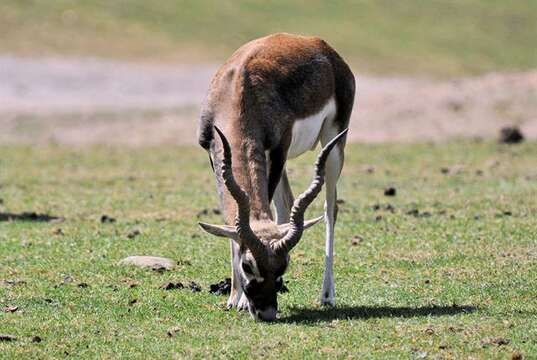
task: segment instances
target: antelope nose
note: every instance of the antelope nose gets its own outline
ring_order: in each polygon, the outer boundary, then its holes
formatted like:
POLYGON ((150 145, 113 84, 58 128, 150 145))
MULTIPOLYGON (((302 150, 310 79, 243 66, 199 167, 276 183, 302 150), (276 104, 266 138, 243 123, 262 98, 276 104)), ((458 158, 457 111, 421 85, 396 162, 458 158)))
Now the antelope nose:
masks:
POLYGON ((263 310, 256 310, 256 314, 257 318, 263 321, 272 321, 276 319, 277 311, 274 307, 269 307, 263 310))

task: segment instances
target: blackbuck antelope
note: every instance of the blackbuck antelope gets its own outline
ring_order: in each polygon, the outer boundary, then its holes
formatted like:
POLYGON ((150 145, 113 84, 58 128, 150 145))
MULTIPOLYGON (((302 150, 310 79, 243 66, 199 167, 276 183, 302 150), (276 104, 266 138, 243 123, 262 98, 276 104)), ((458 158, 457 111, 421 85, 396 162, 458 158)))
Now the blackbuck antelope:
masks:
POLYGON ((290 250, 299 242, 305 229, 320 221, 323 217, 304 222, 304 212, 321 190, 326 176, 326 191, 325 212, 326 230, 325 267, 321 298, 322 305, 334 305, 333 249, 335 224, 337 215, 336 186, 343 165, 346 134, 354 101, 355 83, 353 74, 341 57, 322 39, 281 33, 272 35, 252 41, 239 48, 218 71, 212 80, 201 112, 199 144, 208 151, 215 176, 226 225, 199 224, 204 230, 214 235, 231 239, 232 289, 227 306, 247 310, 257 320, 274 320, 277 313, 277 294, 282 285, 282 278, 288 266, 290 250), (287 159, 296 157, 309 150, 313 150, 319 141, 324 146, 315 165, 314 178, 309 188, 294 201, 285 168, 287 159), (276 222, 271 212, 271 201, 275 202, 276 222))

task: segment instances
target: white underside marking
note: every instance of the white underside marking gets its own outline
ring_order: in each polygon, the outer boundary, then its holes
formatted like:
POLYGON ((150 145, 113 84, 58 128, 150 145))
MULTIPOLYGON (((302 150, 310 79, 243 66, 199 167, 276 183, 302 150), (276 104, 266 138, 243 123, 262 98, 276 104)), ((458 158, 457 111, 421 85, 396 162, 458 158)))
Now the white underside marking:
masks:
POLYGON ((302 154, 307 151, 314 149, 319 139, 320 133, 325 120, 332 121, 336 114, 336 106, 334 98, 332 97, 319 112, 305 118, 295 120, 292 132, 292 138, 288 153, 288 158, 294 158, 302 154))

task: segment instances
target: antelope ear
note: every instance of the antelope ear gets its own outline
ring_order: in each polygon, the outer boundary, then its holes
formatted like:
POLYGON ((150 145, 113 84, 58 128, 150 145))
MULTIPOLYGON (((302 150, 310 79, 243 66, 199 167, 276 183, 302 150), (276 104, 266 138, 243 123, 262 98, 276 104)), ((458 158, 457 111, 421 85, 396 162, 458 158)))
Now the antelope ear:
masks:
POLYGON ((324 219, 324 215, 322 215, 318 217, 313 219, 308 220, 304 222, 304 229, 308 229, 308 228, 313 226, 314 225, 315 225, 324 219))
POLYGON ((217 225, 199 222, 199 226, 205 231, 211 234, 216 236, 229 238, 232 239, 237 240, 237 232, 235 227, 234 226, 224 225, 217 225))
MULTIPOLYGON (((321 216, 313 219, 308 220, 304 222, 304 229, 311 227, 319 222, 324 219, 324 215, 321 216)), ((278 225, 279 230, 284 236, 289 231, 290 227, 291 227, 289 223, 285 223, 285 224, 278 225)))

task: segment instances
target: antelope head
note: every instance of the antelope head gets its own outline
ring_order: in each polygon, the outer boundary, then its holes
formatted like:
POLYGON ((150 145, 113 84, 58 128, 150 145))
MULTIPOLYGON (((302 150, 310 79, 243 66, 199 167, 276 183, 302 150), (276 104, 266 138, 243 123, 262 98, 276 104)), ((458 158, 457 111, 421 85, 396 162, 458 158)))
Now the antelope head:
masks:
POLYGON ((277 309, 277 294, 283 284, 282 276, 287 269, 290 260, 289 253, 297 244, 301 238, 304 230, 314 225, 322 220, 324 216, 304 222, 304 215, 305 211, 319 193, 324 183, 325 164, 330 152, 341 138, 347 133, 347 129, 340 133, 322 149, 315 164, 314 178, 309 188, 295 200, 291 212, 289 223, 277 225, 273 220, 250 221, 250 199, 248 195, 236 182, 231 169, 232 159, 230 146, 227 139, 219 128, 214 126, 221 140, 223 148, 223 158, 218 167, 223 181, 227 189, 237 204, 237 213, 234 226, 199 223, 202 228, 209 233, 218 236, 233 239, 240 247, 239 271, 240 275, 240 284, 248 301, 249 312, 254 319, 269 321, 276 319, 277 309))

